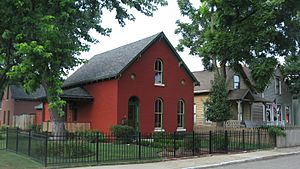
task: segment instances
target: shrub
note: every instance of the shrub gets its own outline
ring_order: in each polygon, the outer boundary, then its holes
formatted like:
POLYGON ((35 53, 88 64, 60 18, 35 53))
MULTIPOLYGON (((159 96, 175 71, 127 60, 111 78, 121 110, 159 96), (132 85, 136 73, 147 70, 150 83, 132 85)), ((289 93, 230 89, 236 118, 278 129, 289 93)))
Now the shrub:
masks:
POLYGON ((261 126, 260 129, 267 129, 268 133, 273 136, 281 136, 285 137, 286 135, 285 130, 284 132, 284 128, 277 126, 261 126))
POLYGON ((212 139, 212 148, 216 150, 224 150, 226 145, 225 142, 225 136, 223 135, 213 135, 211 139, 212 139))
POLYGON ((5 131, 6 130, 8 126, 4 124, 0 127, 0 131, 5 131))
POLYGON ((106 136, 102 133, 98 131, 77 131, 79 132, 75 132, 75 136, 76 136, 85 140, 92 143, 101 142, 106 142, 108 140, 106 136), (99 136, 98 140, 97 138, 97 132, 99 136))
POLYGON ((42 125, 40 124, 34 125, 36 124, 31 124, 29 128, 30 130, 34 132, 39 133, 42 131, 42 125))
POLYGON ((78 143, 78 142, 71 141, 65 142, 60 142, 53 141, 49 142, 48 152, 50 157, 54 157, 71 158, 79 158, 91 156, 95 154, 95 153, 92 148, 88 143, 82 142, 78 143))
POLYGON ((278 126, 273 126, 268 128, 268 132, 270 135, 277 136, 281 136, 285 137, 286 135, 285 131, 283 130, 285 129, 283 129, 278 126))
POLYGON ((194 151, 198 153, 199 152, 201 151, 201 137, 198 135, 194 135, 194 137, 193 139, 193 135, 188 135, 185 140, 185 142, 184 146, 185 150, 188 150, 193 151, 194 148, 194 151))
POLYGON ((159 142, 164 141, 167 136, 168 135, 164 132, 154 132, 152 136, 154 140, 154 142, 159 142))
POLYGON ((141 140, 140 145, 143 146, 150 146, 151 145, 151 141, 143 140, 141 140))
POLYGON ((111 126, 110 130, 113 135, 114 136, 115 136, 120 143, 132 143, 134 140, 136 132, 135 131, 133 127, 125 125, 116 125, 112 127, 111 126))

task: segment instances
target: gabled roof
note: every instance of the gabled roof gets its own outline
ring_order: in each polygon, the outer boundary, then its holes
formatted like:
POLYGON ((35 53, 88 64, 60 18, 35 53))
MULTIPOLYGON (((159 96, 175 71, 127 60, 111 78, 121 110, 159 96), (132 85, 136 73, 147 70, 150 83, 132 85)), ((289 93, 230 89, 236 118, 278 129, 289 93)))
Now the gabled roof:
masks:
POLYGON ((39 88, 34 92, 30 94, 26 93, 24 89, 20 86, 14 85, 10 85, 11 97, 16 100, 23 100, 32 101, 36 101, 40 99, 41 99, 46 96, 44 89, 40 87, 41 88, 39 88))
MULTIPOLYGON (((194 93, 209 93, 212 87, 212 83, 214 79, 214 72, 209 70, 205 70, 203 71, 199 71, 193 72, 194 75, 197 79, 200 82, 201 86, 195 86, 194 89, 194 93)), ((253 81, 251 77, 249 68, 243 66, 242 69, 243 72, 241 72, 242 74, 243 79, 247 78, 249 79, 249 83, 252 83, 253 81), (243 75, 244 73, 244 77, 243 75)), ((227 77, 226 82, 232 78, 235 73, 236 73, 233 68, 227 67, 226 66, 226 71, 227 77)), ((250 87, 248 83, 246 83, 248 87, 252 90, 251 85, 250 87)))
POLYGON ((199 86, 195 86, 194 89, 194 93, 203 93, 210 92, 212 85, 212 83, 214 79, 214 73, 212 71, 204 70, 206 71, 201 71, 193 72, 194 75, 200 83, 201 85, 199 86))
POLYGON ((227 100, 254 100, 254 96, 252 94, 249 89, 236 89, 238 90, 233 90, 229 91, 227 100))
MULTIPOLYGON (((34 92, 31 94, 26 93, 24 89, 20 86, 14 85, 10 85, 10 89, 12 98, 16 100, 33 101, 40 101, 46 98, 46 94, 44 88, 41 86, 34 92)), ((63 99, 81 99, 92 100, 93 98, 87 91, 80 87, 74 87, 76 88, 67 89, 63 90, 63 94, 62 94, 59 96, 63 99)))
POLYGON ((179 62, 181 62, 186 72, 197 85, 198 81, 190 71, 174 48, 166 37, 164 33, 162 32, 146 38, 114 49, 94 56, 87 63, 82 66, 69 77, 65 81, 63 87, 68 88, 76 86, 82 86, 82 85, 110 79, 116 78, 121 75, 123 71, 124 71, 139 57, 155 42, 160 39, 164 39, 174 53, 179 62))

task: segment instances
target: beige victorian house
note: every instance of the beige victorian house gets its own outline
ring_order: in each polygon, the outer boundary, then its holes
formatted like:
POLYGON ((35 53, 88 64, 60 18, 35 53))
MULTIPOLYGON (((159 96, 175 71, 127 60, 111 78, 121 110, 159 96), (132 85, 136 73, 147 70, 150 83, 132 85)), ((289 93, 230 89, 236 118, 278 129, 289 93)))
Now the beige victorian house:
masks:
MULTIPOLYGON (((252 80, 251 80, 250 76, 249 69, 244 67, 242 73, 236 73, 233 69, 227 68, 226 71, 227 76, 226 83, 228 91, 228 97, 227 99, 230 103, 230 109, 231 119, 225 125, 245 125, 249 127, 254 123, 258 124, 263 122, 263 114, 262 105, 269 101, 261 97, 257 94, 255 92, 250 86, 252 80)), ((209 94, 214 78, 214 73, 210 71, 201 71, 193 72, 195 76, 201 85, 194 88, 194 109, 195 113, 194 118, 195 126, 215 126, 216 124, 208 120, 205 113, 206 109, 206 101, 208 100, 209 94)))

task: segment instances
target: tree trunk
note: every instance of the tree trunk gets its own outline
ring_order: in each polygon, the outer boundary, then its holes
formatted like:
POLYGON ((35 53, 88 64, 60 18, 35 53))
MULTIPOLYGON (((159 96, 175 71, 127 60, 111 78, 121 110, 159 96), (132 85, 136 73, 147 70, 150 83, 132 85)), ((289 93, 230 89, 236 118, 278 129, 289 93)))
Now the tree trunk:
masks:
POLYGON ((227 75, 226 68, 226 63, 227 61, 226 60, 222 60, 220 66, 220 76, 224 78, 226 80, 227 75))
POLYGON ((224 125, 223 126, 224 122, 216 122, 217 127, 223 127, 224 125))
MULTIPOLYGON (((48 110, 49 108, 51 122, 53 122, 53 133, 55 137, 65 132, 64 120, 64 116, 61 116, 59 113, 60 109, 57 107, 52 107, 48 106, 48 110)), ((60 97, 58 96, 52 96, 52 93, 49 92, 49 85, 48 85, 44 83, 43 82, 43 86, 46 94, 47 102, 49 104, 56 100, 53 98, 60 97)))
POLYGON ((64 119, 64 118, 60 116, 58 112, 60 111, 56 109, 57 110, 53 109, 49 109, 50 114, 51 116, 51 120, 53 123, 53 132, 54 136, 57 136, 64 133, 65 132, 64 119))

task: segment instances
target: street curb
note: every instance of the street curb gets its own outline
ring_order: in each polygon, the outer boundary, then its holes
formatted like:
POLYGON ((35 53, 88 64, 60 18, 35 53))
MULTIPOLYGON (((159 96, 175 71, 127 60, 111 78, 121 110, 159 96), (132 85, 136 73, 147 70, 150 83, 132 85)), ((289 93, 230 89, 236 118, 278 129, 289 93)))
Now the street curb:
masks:
POLYGON ((277 154, 273 155, 269 155, 260 157, 253 157, 240 160, 235 160, 223 162, 215 164, 200 165, 200 166, 191 167, 181 168, 184 169, 198 169, 209 168, 213 168, 223 166, 235 164, 249 162, 254 161, 258 161, 271 159, 281 157, 292 155, 295 155, 300 154, 300 151, 296 151, 298 152, 282 153, 277 154))

